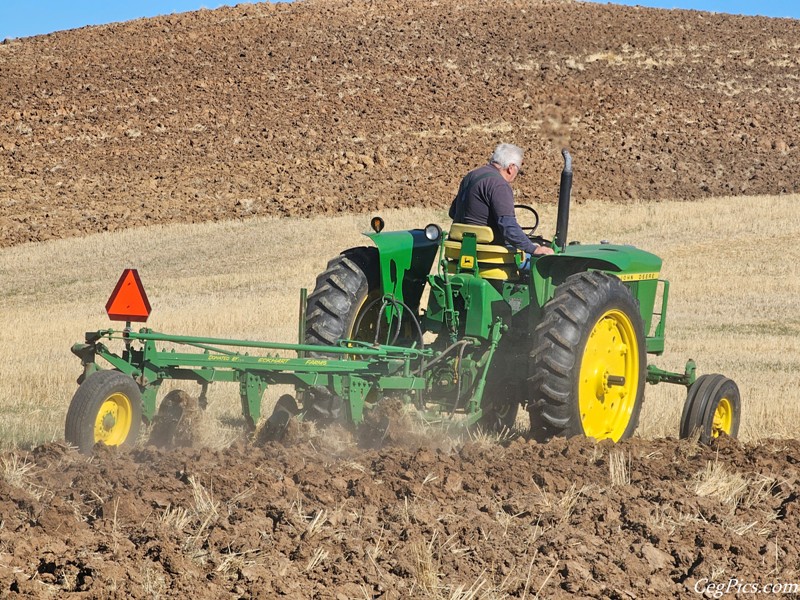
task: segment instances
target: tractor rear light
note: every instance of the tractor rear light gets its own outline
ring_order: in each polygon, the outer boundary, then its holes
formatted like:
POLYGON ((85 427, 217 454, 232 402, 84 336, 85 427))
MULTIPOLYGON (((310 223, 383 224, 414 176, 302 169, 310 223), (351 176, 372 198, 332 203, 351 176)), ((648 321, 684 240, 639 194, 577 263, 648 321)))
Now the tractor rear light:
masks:
POLYGON ((377 216, 371 219, 370 224, 372 228, 376 233, 380 233, 384 229, 385 223, 381 217, 377 216))

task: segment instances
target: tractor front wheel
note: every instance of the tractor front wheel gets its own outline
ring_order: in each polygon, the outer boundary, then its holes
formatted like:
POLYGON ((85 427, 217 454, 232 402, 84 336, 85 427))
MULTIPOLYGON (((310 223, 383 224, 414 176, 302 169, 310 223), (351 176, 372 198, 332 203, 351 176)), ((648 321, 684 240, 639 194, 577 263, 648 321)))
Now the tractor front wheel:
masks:
POLYGON ((109 446, 117 446, 130 447, 136 442, 142 418, 142 408, 141 393, 139 387, 131 377, 118 371, 110 370, 102 370, 93 373, 86 378, 73 396, 68 410, 65 427, 65 438, 67 442, 77 447, 81 453, 89 454, 96 443, 102 442, 109 446))
POLYGON ((529 364, 528 393, 528 408, 531 419, 531 433, 536 439, 545 440, 555 436, 583 435, 597 439, 621 440, 632 435, 637 426, 643 398, 646 375, 646 353, 644 328, 638 305, 628 289, 618 278, 604 272, 595 271, 578 273, 568 277, 557 289, 553 299, 544 306, 542 318, 534 332, 529 364))
POLYGON ((700 441, 707 444, 724 433, 731 437, 737 437, 740 421, 740 408, 741 404, 739 388, 734 381, 719 374, 710 374, 699 377, 689 388, 681 419, 680 434, 681 439, 689 438, 698 429, 700 433, 700 441))

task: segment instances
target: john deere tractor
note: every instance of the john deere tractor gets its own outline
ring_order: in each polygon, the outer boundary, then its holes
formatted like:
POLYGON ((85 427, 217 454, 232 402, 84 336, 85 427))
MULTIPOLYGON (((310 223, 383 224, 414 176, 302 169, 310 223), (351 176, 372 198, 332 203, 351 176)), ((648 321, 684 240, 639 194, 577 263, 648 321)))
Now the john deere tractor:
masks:
MULTIPOLYGON (((372 219, 374 247, 351 248, 330 261, 308 300, 305 340, 311 344, 333 345, 348 340, 431 349, 433 358, 420 361, 418 372, 427 376, 424 403, 433 402, 446 412, 466 412, 485 428, 497 431, 514 426, 520 405, 529 411, 532 435, 542 440, 555 436, 582 435, 616 441, 631 436, 637 427, 646 383, 673 382, 690 388, 680 434, 687 436, 699 427, 705 440, 723 433, 737 435, 740 399, 736 383, 719 375, 706 375, 695 381, 694 361, 688 361, 685 373, 669 373, 647 364, 647 355, 663 353, 669 282, 660 279, 661 258, 628 245, 567 243, 572 168, 569 152, 564 153, 556 232, 552 243, 535 234, 540 217, 532 207, 520 205, 515 209, 533 214, 533 226, 524 229, 535 243, 551 245, 556 254, 534 258, 530 270, 520 270, 523 255, 495 242, 491 228, 453 223, 446 237, 436 224, 414 231, 384 232, 382 219, 372 219), (420 308, 427 287, 427 308, 420 308), (438 273, 428 275, 437 260, 438 273), (426 347, 426 336, 434 338, 426 347)), ((325 393, 308 396, 304 409, 307 414, 329 418, 341 411, 341 398, 325 393)))
POLYGON ((491 228, 454 223, 446 234, 437 224, 410 231, 385 231, 382 218, 372 218, 371 246, 347 249, 330 261, 308 297, 301 293, 299 341, 292 344, 166 335, 146 328, 87 332, 85 342, 72 347, 85 367, 67 417, 66 438, 87 452, 95 443, 132 444, 141 422, 155 418, 158 388, 166 378, 200 383, 202 406, 208 384, 225 381, 238 383, 245 423, 253 430, 259 421, 262 393, 271 384, 291 384, 296 393, 282 397, 264 427, 271 437, 279 437, 290 418, 358 424, 383 399, 397 399, 425 420, 501 431, 515 427, 520 406, 529 412, 531 434, 537 439, 580 435, 617 441, 631 436, 637 427, 646 384, 666 382, 686 386, 687 396, 679 431, 682 438, 697 434, 705 443, 722 434, 737 436, 741 399, 735 382, 719 374, 697 376, 694 361, 688 360, 683 373, 668 372, 648 363, 648 355, 659 356, 664 350, 669 283, 660 277, 661 258, 630 245, 567 243, 572 175, 571 158, 565 150, 555 234, 551 241, 537 235, 538 214, 531 207, 517 207, 532 214, 534 223, 526 232, 537 243, 551 245, 555 254, 532 258, 530 268, 522 269, 522 256, 495 241, 491 228), (159 342, 187 345, 199 351, 158 350, 159 342), (103 341, 117 338, 125 343, 122 354, 113 353, 103 341), (111 365, 111 371, 97 365, 98 356, 111 365))

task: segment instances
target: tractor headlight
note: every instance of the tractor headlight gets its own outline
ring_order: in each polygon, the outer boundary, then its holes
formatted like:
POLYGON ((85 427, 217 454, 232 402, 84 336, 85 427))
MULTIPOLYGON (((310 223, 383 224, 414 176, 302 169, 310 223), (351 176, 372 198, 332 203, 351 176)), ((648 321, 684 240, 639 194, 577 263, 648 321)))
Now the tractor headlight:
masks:
POLYGON ((385 223, 383 219, 378 216, 376 216, 371 219, 370 224, 372 228, 376 233, 380 233, 384 229, 385 223))
POLYGON ((426 238, 431 241, 436 241, 441 238, 442 232, 441 228, 436 224, 428 224, 424 230, 426 238))

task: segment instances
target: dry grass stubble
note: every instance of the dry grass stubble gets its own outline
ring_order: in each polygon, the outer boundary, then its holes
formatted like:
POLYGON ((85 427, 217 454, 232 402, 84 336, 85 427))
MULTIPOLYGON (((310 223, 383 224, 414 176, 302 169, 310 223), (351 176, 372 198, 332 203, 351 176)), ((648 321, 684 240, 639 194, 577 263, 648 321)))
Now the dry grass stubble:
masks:
MULTIPOLYGON (((315 276, 342 249, 370 242, 358 234, 368 228, 367 216, 346 216, 304 220, 260 219, 240 222, 148 228, 0 249, 0 373, 1 447, 28 446, 63 437, 63 422, 81 368, 69 349, 87 331, 110 326, 103 307, 121 271, 128 266, 138 268, 154 311, 147 326, 163 332, 293 342, 297 337, 297 307, 300 287, 313 288, 315 276)), ((604 239, 634 244, 664 258, 663 276, 671 281, 666 354, 652 360, 662 368, 681 371, 687 358, 698 360, 699 373, 721 372, 737 381, 743 397, 742 439, 799 435, 800 419, 795 382, 800 360, 800 323, 795 300, 800 290, 800 253, 795 242, 800 235, 800 209, 796 197, 723 198, 694 203, 667 202, 620 205, 591 202, 572 205, 570 239, 591 243, 604 239)), ((676 435, 684 394, 679 386, 649 386, 638 435, 645 437, 676 435)), ((216 444, 225 445, 241 422, 236 386, 220 384, 210 388, 209 416, 222 424, 216 444)), ((387 230, 420 227, 432 221, 448 225, 443 211, 386 211, 387 230)), ((540 206, 543 235, 553 235, 555 206, 540 206)), ((269 390, 263 409, 266 414, 282 390, 269 390)))

